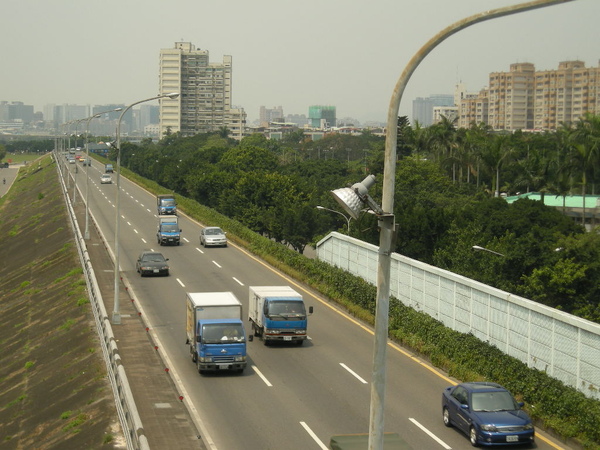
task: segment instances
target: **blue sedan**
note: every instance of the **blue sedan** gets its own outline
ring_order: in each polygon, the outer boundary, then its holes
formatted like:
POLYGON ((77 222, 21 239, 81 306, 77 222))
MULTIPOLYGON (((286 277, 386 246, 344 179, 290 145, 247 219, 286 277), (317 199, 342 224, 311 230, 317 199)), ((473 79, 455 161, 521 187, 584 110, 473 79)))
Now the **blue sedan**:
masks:
POLYGON ((444 424, 448 427, 454 426, 468 436, 472 446, 485 445, 484 446, 533 444, 535 431, 531 420, 527 413, 522 409, 524 403, 516 401, 509 391, 496 383, 484 382, 469 382, 446 388, 442 395, 442 412, 444 424))

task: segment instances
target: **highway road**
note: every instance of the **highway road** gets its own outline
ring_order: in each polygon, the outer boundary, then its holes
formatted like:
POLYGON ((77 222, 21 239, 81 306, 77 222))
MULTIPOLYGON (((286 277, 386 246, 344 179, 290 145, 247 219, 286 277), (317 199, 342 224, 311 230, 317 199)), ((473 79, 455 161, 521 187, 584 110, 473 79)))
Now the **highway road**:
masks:
MULTIPOLYGON (((354 319, 325 299, 314 295, 302 286, 232 243, 226 248, 204 248, 198 243, 201 225, 181 214, 182 242, 180 246, 162 247, 157 244, 155 197, 121 176, 120 265, 147 317, 170 359, 171 369, 180 379, 208 435, 204 435, 207 447, 220 450, 243 449, 327 449, 331 434, 368 433, 373 345, 373 330, 354 319), (260 338, 248 343, 249 366, 243 374, 221 373, 200 376, 190 358, 185 341, 185 291, 232 291, 244 304, 244 320, 248 310, 248 288, 253 285, 289 285, 303 294, 307 306, 314 306, 314 314, 309 317, 309 341, 302 347, 282 345, 264 346, 260 338), (171 271, 170 277, 140 277, 135 270, 135 260, 142 249, 160 250, 169 260, 171 271)), ((470 447, 468 439, 456 430, 444 427, 441 416, 441 392, 454 381, 393 343, 388 347, 385 431, 398 433, 415 449, 461 449, 470 447)), ((104 167, 94 160, 89 177, 89 208, 113 250, 116 207, 116 184, 99 184, 104 167)), ((85 196, 85 169, 79 163, 66 165, 73 175, 75 165, 79 169, 76 177, 81 193, 77 195, 77 202, 85 196)), ((563 448, 538 431, 535 449, 563 448)), ((252 330, 247 321, 246 332, 250 334, 252 330)))

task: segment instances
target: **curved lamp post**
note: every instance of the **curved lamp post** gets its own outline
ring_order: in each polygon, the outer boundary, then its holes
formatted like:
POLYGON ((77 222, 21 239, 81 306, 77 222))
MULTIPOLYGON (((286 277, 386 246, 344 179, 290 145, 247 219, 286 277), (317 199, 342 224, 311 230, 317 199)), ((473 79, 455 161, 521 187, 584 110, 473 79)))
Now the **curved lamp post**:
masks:
POLYGON ((478 251, 483 251, 487 252, 500 256, 505 257, 506 255, 480 246, 474 245, 473 244, 472 249, 478 251))
POLYGON ((347 222, 347 234, 350 235, 350 222, 352 218, 352 217, 346 215, 338 211, 321 206, 316 206, 317 209, 322 210, 323 210, 338 214, 344 217, 347 222))
POLYGON ((537 0, 487 11, 468 17, 453 24, 441 31, 432 38, 413 56, 397 81, 390 101, 387 118, 384 164, 384 176, 382 190, 382 207, 374 210, 372 200, 367 193, 368 187, 364 182, 349 188, 332 192, 335 198, 348 212, 357 210, 351 205, 344 206, 345 198, 337 195, 338 191, 344 191, 349 201, 366 203, 378 216, 380 228, 380 237, 377 282, 377 296, 375 326, 375 334, 372 377, 368 450, 383 450, 385 378, 385 362, 387 346, 389 318, 390 271, 392 247, 395 225, 393 212, 396 165, 397 126, 399 106, 407 83, 419 64, 433 49, 447 38, 461 30, 477 23, 517 13, 562 3, 566 3, 575 0, 537 0))
POLYGON ((121 113, 117 123, 116 134, 116 149, 117 153, 116 168, 116 186, 117 190, 116 197, 115 241, 115 255, 114 278, 114 303, 112 319, 112 324, 121 324, 119 294, 119 283, 120 279, 119 274, 119 236, 120 222, 119 218, 120 214, 120 161, 121 153, 120 134, 121 122, 124 114, 134 106, 142 103, 163 98, 167 98, 174 99, 178 97, 180 93, 171 93, 156 96, 133 103, 126 107, 121 113))
POLYGON ((120 111, 123 109, 121 108, 114 109, 97 113, 91 116, 86 119, 85 143, 86 155, 86 179, 85 202, 86 206, 85 219, 85 224, 84 239, 89 240, 90 236, 89 231, 89 201, 88 203, 89 195, 89 170, 91 163, 89 152, 89 128, 91 120, 95 118, 100 118, 103 114, 107 114, 107 113, 120 111))

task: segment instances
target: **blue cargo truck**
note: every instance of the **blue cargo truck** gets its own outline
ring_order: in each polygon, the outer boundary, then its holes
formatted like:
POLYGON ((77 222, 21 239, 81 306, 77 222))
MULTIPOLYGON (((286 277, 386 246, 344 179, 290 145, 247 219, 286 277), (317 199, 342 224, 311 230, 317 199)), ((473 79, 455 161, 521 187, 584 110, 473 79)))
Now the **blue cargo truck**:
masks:
MULTIPOLYGON (((189 347, 191 360, 196 363, 198 372, 202 374, 207 371, 233 370, 242 373, 246 367, 246 336, 242 319, 242 304, 232 292, 198 292, 186 294, 186 328, 187 338, 186 343, 189 347)), ((252 341, 252 335, 247 339, 252 341)))
MULTIPOLYGON (((249 291, 249 319, 252 324, 254 335, 262 338, 265 346, 275 341, 292 342, 300 346, 307 338, 307 311, 301 295, 288 286, 250 286, 249 291)), ((308 310, 308 315, 313 313, 312 305, 308 310)))
POLYGON ((177 208, 176 201, 174 195, 170 194, 163 194, 161 195, 157 195, 157 215, 173 215, 177 214, 177 208))
POLYGON ((180 245, 181 229, 180 229, 177 216, 166 215, 164 216, 159 216, 158 220, 157 241, 160 245, 180 245))

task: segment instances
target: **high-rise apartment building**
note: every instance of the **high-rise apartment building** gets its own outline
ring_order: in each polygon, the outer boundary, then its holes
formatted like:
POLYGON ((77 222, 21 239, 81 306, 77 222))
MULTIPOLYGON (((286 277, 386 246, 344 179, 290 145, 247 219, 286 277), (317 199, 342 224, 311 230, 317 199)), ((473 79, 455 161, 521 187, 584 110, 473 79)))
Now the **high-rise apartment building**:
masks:
POLYGON ((161 137, 168 131, 179 132, 184 136, 191 136, 196 134, 217 131, 224 127, 229 129, 231 137, 242 139, 245 130, 246 114, 242 108, 232 108, 232 56, 224 55, 222 64, 210 63, 208 50, 197 49, 191 42, 176 42, 173 49, 161 49, 159 67, 159 91, 161 95, 176 92, 181 93, 177 99, 164 98, 160 100, 160 125, 161 137))
POLYGON ((555 129, 562 123, 574 123, 587 112, 595 114, 600 114, 600 66, 595 68, 586 68, 583 61, 566 61, 559 63, 558 70, 536 72, 534 120, 534 127, 538 129, 555 129))
POLYGON ((472 123, 484 123, 496 130, 505 130, 512 131, 522 129, 555 130, 563 123, 567 124, 575 122, 587 113, 600 114, 600 66, 587 69, 582 61, 567 61, 559 63, 558 70, 536 71, 532 63, 519 63, 511 64, 509 72, 494 72, 489 75, 489 86, 474 97, 462 98, 459 110, 459 126, 468 127, 472 123), (487 104, 487 121, 484 117, 487 104))
POLYGON ((510 72, 494 72, 489 75, 489 92, 488 123, 493 129, 500 130, 533 129, 533 108, 535 73, 535 66, 530 63, 516 63, 510 65, 510 72))
POLYGON ((487 89, 483 89, 477 94, 464 93, 461 99, 458 103, 458 122, 457 126, 460 128, 469 128, 474 123, 478 125, 482 123, 488 124, 488 106, 489 102, 487 89))

